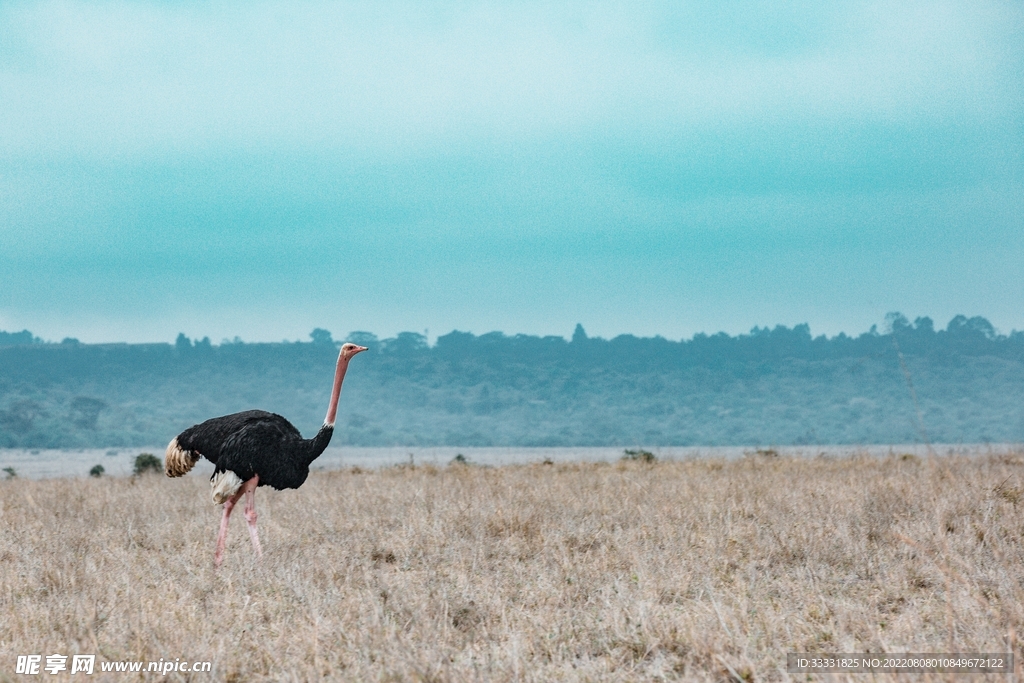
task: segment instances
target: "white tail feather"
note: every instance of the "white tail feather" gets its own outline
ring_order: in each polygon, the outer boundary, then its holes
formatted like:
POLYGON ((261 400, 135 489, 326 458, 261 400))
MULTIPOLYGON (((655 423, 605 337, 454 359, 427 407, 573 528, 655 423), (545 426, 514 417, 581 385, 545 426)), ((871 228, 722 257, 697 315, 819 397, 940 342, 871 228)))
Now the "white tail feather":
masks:
POLYGON ((230 470, 226 470, 221 472, 215 473, 211 481, 212 493, 215 504, 222 504, 234 496, 243 484, 243 480, 230 470))

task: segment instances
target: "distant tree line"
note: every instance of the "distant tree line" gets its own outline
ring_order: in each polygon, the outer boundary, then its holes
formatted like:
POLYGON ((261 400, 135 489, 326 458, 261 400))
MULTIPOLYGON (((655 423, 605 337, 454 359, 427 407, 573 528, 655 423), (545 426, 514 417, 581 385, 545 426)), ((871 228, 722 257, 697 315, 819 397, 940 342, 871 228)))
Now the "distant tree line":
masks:
POLYGON ((42 340, 35 336, 27 330, 19 332, 10 332, 0 331, 0 347, 34 344, 42 343, 42 340))
MULTIPOLYGON (((589 337, 579 324, 571 337, 450 332, 431 346, 423 335, 407 331, 383 340, 368 332, 352 332, 344 338, 369 347, 347 377, 335 442, 362 445, 500 445, 507 446, 610 445, 625 446, 750 444, 1023 441, 1024 430, 1024 333, 999 334, 985 318, 957 316, 939 331, 931 319, 891 313, 880 332, 876 327, 858 336, 812 337, 809 326, 755 328, 745 335, 700 334, 683 341, 622 335, 611 339, 589 337)), ((329 331, 317 328, 306 342, 256 343, 195 341, 180 333, 173 344, 81 344, 69 338, 58 344, 43 342, 29 332, 0 332, 0 447, 146 446, 163 444, 181 429, 211 416, 256 407, 282 413, 305 433, 317 430, 326 407, 338 344, 329 331)))

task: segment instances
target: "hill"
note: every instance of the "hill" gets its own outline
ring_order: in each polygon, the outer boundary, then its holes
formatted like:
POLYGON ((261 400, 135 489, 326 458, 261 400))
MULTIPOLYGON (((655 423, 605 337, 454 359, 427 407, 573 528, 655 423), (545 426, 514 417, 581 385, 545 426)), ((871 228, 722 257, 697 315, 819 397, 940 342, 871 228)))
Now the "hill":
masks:
MULTIPOLYGON (((354 361, 341 402, 335 443, 362 445, 558 446, 840 444, 930 441, 957 443, 1024 441, 1024 332, 999 335, 984 318, 955 317, 944 330, 936 330, 931 320, 890 314, 885 334, 874 329, 859 336, 812 337, 808 326, 756 328, 746 335, 700 335, 681 341, 625 335, 608 340, 588 337, 580 325, 571 338, 452 332, 430 346, 422 335, 408 332, 383 340, 361 331, 346 337, 371 348, 354 361)), ((338 345, 325 330, 315 330, 312 342, 258 343, 193 341, 181 335, 175 344, 117 344, 43 343, 30 333, 0 333, 0 447, 92 447, 160 445, 187 426, 216 415, 257 407, 284 414, 305 434, 316 430, 324 417, 338 345)))

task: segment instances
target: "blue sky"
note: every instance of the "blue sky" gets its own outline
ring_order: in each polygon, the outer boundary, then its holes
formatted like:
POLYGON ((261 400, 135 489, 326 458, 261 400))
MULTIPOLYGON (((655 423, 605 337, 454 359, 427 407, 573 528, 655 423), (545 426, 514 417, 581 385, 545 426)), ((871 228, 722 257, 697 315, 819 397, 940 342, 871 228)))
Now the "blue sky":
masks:
POLYGON ((860 333, 894 310, 945 324, 956 313, 987 316, 1001 332, 1024 328, 1024 9, 1020 2, 712 2, 683 3, 428 3, 22 2, 0 2, 0 328, 91 341, 170 341, 178 334, 262 341, 304 338, 314 326, 335 332, 465 331, 570 335, 577 321, 592 335, 657 334, 676 339, 706 332, 808 322, 814 333, 860 333))

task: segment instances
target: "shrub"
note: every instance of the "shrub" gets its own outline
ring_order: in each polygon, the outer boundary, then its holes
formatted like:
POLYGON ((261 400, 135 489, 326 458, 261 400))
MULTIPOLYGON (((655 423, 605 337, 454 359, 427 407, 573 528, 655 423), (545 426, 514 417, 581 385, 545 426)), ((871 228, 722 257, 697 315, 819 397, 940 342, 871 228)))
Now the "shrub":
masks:
POLYGON ((105 473, 105 469, 102 465, 98 464, 90 468, 89 475, 92 477, 100 477, 105 473))
POLYGON ((657 459, 653 453, 643 449, 625 449, 622 458, 624 460, 629 460, 640 461, 646 463, 654 463, 657 459))
POLYGON ((147 471, 151 470, 158 473, 162 471, 162 465, 159 459, 152 454, 148 453, 142 453, 135 458, 134 467, 134 475, 140 475, 147 471))

